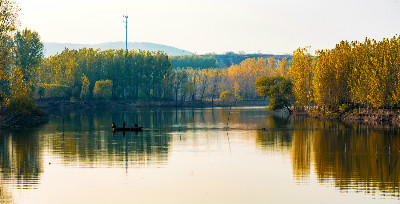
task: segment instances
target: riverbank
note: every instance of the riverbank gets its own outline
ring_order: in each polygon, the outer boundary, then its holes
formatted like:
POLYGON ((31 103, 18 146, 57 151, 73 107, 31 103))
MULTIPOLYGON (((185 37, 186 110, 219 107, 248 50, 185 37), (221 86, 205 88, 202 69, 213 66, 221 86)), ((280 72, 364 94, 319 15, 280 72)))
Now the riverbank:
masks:
MULTIPOLYGON (((211 101, 187 101, 183 102, 169 101, 112 101, 108 102, 88 101, 84 102, 80 101, 50 100, 40 99, 36 101, 37 106, 28 108, 35 111, 11 111, 13 112, 5 111, 0 112, 0 128, 25 128, 35 126, 47 122, 49 119, 48 115, 51 115, 55 112, 66 110, 81 110, 83 111, 89 109, 118 109, 141 108, 190 108, 213 107, 229 107, 233 106, 237 107, 252 106, 265 106, 266 102, 265 100, 245 100, 228 103, 217 100, 213 102, 211 101)), ((21 105, 17 107, 25 107, 21 105)))
POLYGON ((49 119, 47 114, 31 115, 17 114, 13 114, 15 115, 1 115, 0 118, 0 128, 24 128, 31 127, 48 122, 49 119))
POLYGON ((183 102, 169 101, 119 101, 101 102, 95 101, 77 102, 65 101, 57 100, 59 101, 47 100, 38 100, 38 106, 43 110, 47 112, 51 111, 55 109, 89 109, 108 108, 112 109, 121 108, 189 108, 212 107, 228 107, 233 106, 237 107, 252 106, 265 106, 267 102, 261 99, 259 100, 244 100, 228 103, 217 100, 213 102, 211 101, 187 101, 183 102))
POLYGON ((3 128, 26 128, 31 127, 48 122, 49 118, 47 113, 40 111, 32 113, 16 112, 8 113, 10 112, 4 112, 4 111, 0 113, 0 129, 3 128))
POLYGON ((400 127, 400 110, 394 109, 375 109, 359 108, 361 109, 356 109, 348 111, 341 113, 340 112, 325 114, 320 113, 316 111, 305 112, 297 112, 293 115, 300 116, 304 116, 311 117, 323 120, 339 120, 346 123, 360 123, 370 125, 375 125, 385 127, 400 127))
MULTIPOLYGON (((111 109, 147 108, 152 108, 156 109, 161 108, 190 108, 213 107, 232 107, 259 106, 266 106, 268 102, 265 100, 260 99, 256 100, 244 100, 232 102, 224 102, 219 100, 211 101, 186 101, 182 102, 170 101, 121 101, 99 102, 97 101, 75 102, 60 100, 38 100, 37 103, 40 108, 46 112, 51 114, 52 110, 70 110, 74 109, 78 110, 93 109, 102 109, 106 108, 111 109)), ((400 110, 376 109, 370 109, 362 108, 360 109, 347 110, 341 112, 325 113, 323 114, 317 111, 297 111, 292 115, 299 116, 311 117, 323 120, 338 120, 349 123, 360 123, 378 125, 400 126, 400 110)))
POLYGON ((25 94, 26 95, 19 95, 15 97, 10 100, 7 105, 0 110, 0 128, 23 128, 35 126, 39 124, 49 121, 48 114, 42 111, 38 106, 35 100, 29 95, 25 94))

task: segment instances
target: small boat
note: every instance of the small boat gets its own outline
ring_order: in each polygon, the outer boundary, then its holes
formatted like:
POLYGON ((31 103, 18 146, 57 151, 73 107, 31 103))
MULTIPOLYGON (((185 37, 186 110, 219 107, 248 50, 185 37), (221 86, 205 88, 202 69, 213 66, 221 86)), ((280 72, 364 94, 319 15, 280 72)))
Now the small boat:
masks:
POLYGON ((124 127, 118 128, 119 127, 114 127, 112 130, 113 132, 118 131, 143 131, 143 127, 128 127, 122 128, 124 127))

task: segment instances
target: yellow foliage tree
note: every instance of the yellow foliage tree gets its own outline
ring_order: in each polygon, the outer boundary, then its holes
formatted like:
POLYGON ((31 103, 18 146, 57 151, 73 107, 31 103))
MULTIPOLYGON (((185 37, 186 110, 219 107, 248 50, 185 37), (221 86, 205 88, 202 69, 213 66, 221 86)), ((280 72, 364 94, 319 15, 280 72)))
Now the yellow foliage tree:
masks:
POLYGON ((284 58, 280 61, 279 66, 279 71, 280 75, 285 77, 289 77, 289 68, 287 58, 284 58))
POLYGON ((80 96, 81 100, 86 100, 88 98, 90 91, 89 92, 89 87, 90 83, 88 78, 87 78, 85 74, 83 74, 82 78, 81 76, 82 81, 82 85, 81 92, 80 96))
POLYGON ((25 95, 29 95, 29 94, 31 91, 26 82, 22 73, 21 69, 18 67, 16 67, 10 79, 11 95, 13 97, 17 97, 25 95))
POLYGON ((292 65, 290 68, 290 75, 293 80, 294 84, 293 89, 297 105, 302 106, 310 106, 312 101, 313 101, 312 82, 314 71, 313 67, 314 67, 310 53, 309 54, 305 48, 299 48, 293 52, 293 58, 292 65))
POLYGON ((231 91, 227 90, 223 92, 220 95, 220 100, 225 103, 232 103, 234 100, 234 95, 231 91))

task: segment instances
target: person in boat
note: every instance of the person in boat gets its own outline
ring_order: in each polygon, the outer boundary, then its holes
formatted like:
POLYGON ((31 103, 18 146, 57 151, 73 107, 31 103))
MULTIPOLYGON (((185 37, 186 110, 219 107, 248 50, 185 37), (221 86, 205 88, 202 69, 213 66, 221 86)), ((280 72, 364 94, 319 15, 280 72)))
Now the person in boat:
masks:
POLYGON ((126 125, 125 120, 122 124, 122 125, 124 129, 126 125))
POLYGON ((135 127, 136 127, 137 129, 138 125, 136 122, 134 126, 135 127))
POLYGON ((116 123, 112 123, 112 127, 113 129, 117 128, 115 124, 116 123))

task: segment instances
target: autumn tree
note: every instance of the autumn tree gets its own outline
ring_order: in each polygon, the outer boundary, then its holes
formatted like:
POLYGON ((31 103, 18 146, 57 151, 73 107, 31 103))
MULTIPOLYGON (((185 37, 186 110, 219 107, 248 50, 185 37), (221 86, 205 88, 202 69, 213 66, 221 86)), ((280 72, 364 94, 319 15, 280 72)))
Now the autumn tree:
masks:
POLYGON ((299 49, 294 52, 294 56, 290 70, 290 75, 294 83, 294 92, 297 104, 303 106, 309 106, 313 105, 320 110, 338 111, 343 104, 362 107, 381 108, 396 108, 400 107, 400 62, 399 64, 400 37, 396 36, 390 39, 384 39, 380 41, 366 38, 363 42, 351 42, 343 41, 336 45, 334 49, 320 50, 316 51, 316 56, 313 61, 305 49, 299 49))
POLYGON ((85 100, 88 99, 90 92, 89 88, 90 84, 90 83, 87 77, 83 73, 83 76, 81 78, 82 82, 82 86, 81 90, 80 97, 81 100, 85 100))
POLYGON ((14 97, 19 97, 23 95, 29 95, 30 91, 31 91, 29 87, 28 88, 28 84, 26 81, 23 73, 22 72, 21 68, 17 67, 16 66, 10 78, 11 96, 14 97))
POLYGON ((7 99, 7 103, 4 111, 5 115, 10 117, 19 118, 24 117, 28 115, 35 115, 42 114, 38 107, 31 94, 31 90, 28 85, 20 68, 19 67, 15 67, 10 77, 10 90, 11 94, 9 99, 7 99))
POLYGON ((277 69, 277 62, 275 58, 274 57, 270 57, 266 60, 268 61, 268 66, 269 72, 273 75, 278 75, 280 74, 278 70, 277 69))
POLYGON ((289 77, 289 67, 288 62, 286 57, 282 59, 279 63, 279 71, 280 75, 284 76, 285 77, 289 77))
POLYGON ((310 106, 313 99, 312 85, 313 79, 313 72, 314 72, 312 59, 311 54, 307 52, 306 48, 300 48, 293 52, 293 58, 292 65, 290 68, 290 75, 293 80, 293 90, 295 98, 297 105, 304 107, 305 106, 310 106))
POLYGON ((256 58, 250 58, 245 60, 238 65, 233 65, 227 69, 221 70, 222 90, 229 90, 235 94, 239 94, 238 98, 248 99, 252 99, 256 98, 254 83, 256 79, 260 76, 267 75, 271 75, 270 69, 267 69, 266 59, 262 58, 254 59, 256 58))
POLYGON ((351 56, 351 46, 347 41, 342 41, 340 44, 336 45, 336 48, 331 50, 325 50, 317 51, 315 70, 313 80, 313 87, 314 101, 318 106, 323 108, 327 107, 334 108, 342 104, 350 103, 350 77, 353 67, 353 60, 351 56))
POLYGON ((211 100, 212 104, 214 103, 214 99, 216 95, 216 93, 218 89, 218 85, 220 84, 221 76, 219 72, 220 71, 213 71, 211 72, 210 73, 211 77, 210 78, 210 87, 209 92, 211 95, 211 100))
POLYGON ((182 101, 185 101, 185 98, 188 96, 192 95, 194 91, 194 83, 191 81, 189 81, 185 83, 182 90, 182 101))
POLYGON ((19 23, 17 18, 19 9, 16 4, 14 0, 0 0, 0 14, 1 12, 0 19, 0 107, 2 107, 9 94, 9 84, 8 80, 10 71, 10 67, 13 61, 11 53, 12 51, 12 36, 13 32, 17 29, 19 23))
POLYGON ((231 103, 233 102, 235 97, 233 93, 229 90, 227 90, 223 92, 220 95, 220 100, 223 102, 227 103, 231 103))
POLYGON ((178 101, 178 94, 183 91, 182 90, 184 85, 187 81, 187 77, 188 75, 186 71, 185 70, 179 71, 175 70, 173 73, 173 87, 175 94, 175 100, 178 101))

